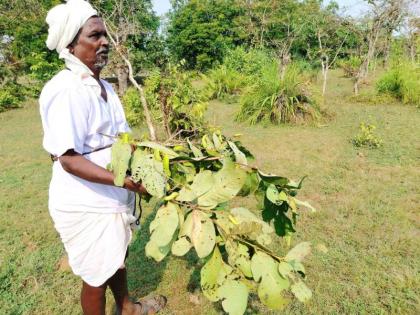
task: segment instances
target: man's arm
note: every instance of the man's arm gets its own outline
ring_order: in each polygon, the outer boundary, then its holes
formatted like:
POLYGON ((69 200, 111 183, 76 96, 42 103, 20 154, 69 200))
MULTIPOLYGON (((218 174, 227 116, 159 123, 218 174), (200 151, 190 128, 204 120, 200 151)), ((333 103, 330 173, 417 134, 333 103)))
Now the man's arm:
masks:
MULTIPOLYGON (((73 150, 69 150, 58 158, 64 170, 73 175, 92 182, 108 185, 114 186, 114 174, 111 172, 99 166, 92 162, 73 150)), ((131 191, 136 192, 142 194, 147 194, 146 190, 141 184, 137 184, 133 182, 130 178, 126 177, 124 183, 123 187, 131 191)))

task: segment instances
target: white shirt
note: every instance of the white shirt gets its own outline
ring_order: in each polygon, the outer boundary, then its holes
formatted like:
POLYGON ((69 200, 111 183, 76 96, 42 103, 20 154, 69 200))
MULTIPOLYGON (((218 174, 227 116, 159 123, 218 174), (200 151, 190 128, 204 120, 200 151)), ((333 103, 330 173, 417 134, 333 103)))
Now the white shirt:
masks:
MULTIPOLYGON (((106 90, 108 101, 103 100, 98 82, 88 74, 81 75, 69 70, 62 70, 45 85, 40 96, 40 111, 44 132, 43 145, 46 151, 55 156, 60 156, 70 149, 82 154, 113 143, 114 139, 103 135, 114 136, 121 132, 131 131, 127 124, 121 102, 110 84, 105 81, 101 80, 106 90)), ((119 213, 128 211, 133 208, 134 200, 134 193, 122 188, 90 182, 66 172, 59 161, 55 161, 52 168, 52 177, 49 190, 49 208, 63 211, 78 212, 119 213)), ((105 168, 111 160, 111 149, 107 148, 93 153, 84 155, 85 158, 100 166, 105 168)))

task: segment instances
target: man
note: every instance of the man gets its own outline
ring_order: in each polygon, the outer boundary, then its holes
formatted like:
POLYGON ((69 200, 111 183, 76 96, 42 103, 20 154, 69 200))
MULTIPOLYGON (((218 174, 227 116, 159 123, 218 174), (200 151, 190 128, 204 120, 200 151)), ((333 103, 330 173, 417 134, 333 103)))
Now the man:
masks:
POLYGON ((165 307, 166 299, 162 296, 156 296, 133 304, 128 298, 127 279, 124 263, 131 236, 130 224, 133 220, 133 216, 129 214, 133 207, 135 193, 147 193, 142 186, 134 183, 127 176, 123 188, 113 186, 114 175, 105 169, 111 158, 110 146, 114 139, 103 135, 115 135, 129 130, 120 101, 110 85, 100 78, 101 71, 108 61, 109 44, 104 24, 90 4, 83 0, 68 0, 66 4, 60 4, 49 11, 46 20, 49 26, 47 45, 50 50, 55 49, 66 63, 66 69, 61 71, 45 85, 40 97, 40 110, 44 133, 43 146, 51 155, 54 161, 49 193, 49 210, 55 226, 60 235, 69 258, 69 263, 74 273, 82 278, 81 303, 84 315, 105 314, 105 290, 109 286, 115 298, 118 314, 153 314, 165 307))

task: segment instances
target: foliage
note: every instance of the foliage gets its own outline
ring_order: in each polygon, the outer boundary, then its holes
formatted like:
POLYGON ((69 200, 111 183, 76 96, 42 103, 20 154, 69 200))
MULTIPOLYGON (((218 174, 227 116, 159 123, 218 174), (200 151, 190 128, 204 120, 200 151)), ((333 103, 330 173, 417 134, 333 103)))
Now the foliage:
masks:
POLYGON ((17 92, 15 88, 6 87, 2 87, 0 91, 0 112, 5 111, 5 110, 19 107, 20 103, 21 103, 22 99, 17 96, 17 92))
POLYGON ((376 128, 376 126, 362 122, 360 125, 360 131, 358 135, 352 139, 352 142, 354 146, 359 147, 378 148, 383 145, 383 141, 375 135, 374 136, 374 131, 376 128))
POLYGON ((339 60, 338 65, 339 67, 343 69, 345 77, 352 78, 357 74, 362 63, 362 59, 360 57, 356 56, 350 56, 350 58, 346 59, 339 60))
POLYGON ((167 137, 177 133, 182 136, 190 135, 200 131, 204 123, 204 113, 207 106, 208 97, 192 85, 193 77, 191 73, 182 71, 181 67, 183 63, 176 65, 168 64, 166 69, 162 71, 156 70, 149 76, 145 83, 145 88, 147 101, 159 116, 158 118, 164 125, 167 137))
POLYGON ((129 87, 125 93, 122 98, 122 102, 126 116, 127 121, 129 125, 135 127, 140 125, 143 120, 143 111, 138 90, 133 87, 129 87))
POLYGON ((232 47, 238 42, 233 23, 234 17, 238 15, 239 9, 235 4, 235 0, 191 0, 177 6, 170 14, 170 22, 168 28, 168 45, 171 53, 178 61, 184 59, 188 68, 193 68, 202 70, 207 69, 216 63, 222 61, 226 49, 232 47))
POLYGON ((254 76, 254 84, 245 90, 240 100, 241 106, 237 119, 241 121, 249 121, 252 125, 261 122, 270 122, 275 124, 304 121, 309 120, 319 120, 321 116, 321 112, 318 106, 316 99, 310 90, 310 85, 305 77, 293 65, 288 68, 283 79, 280 78, 279 69, 279 65, 273 61, 271 65, 264 66, 261 72, 261 76, 254 76))
POLYGON ((406 104, 413 104, 420 108, 420 67, 413 65, 408 62, 403 62, 395 65, 382 76, 378 81, 376 85, 376 88, 379 94, 388 94, 396 98, 406 104))
POLYGON ((230 314, 245 314, 249 292, 254 290, 266 306, 273 309, 282 309, 288 302, 284 294, 289 290, 301 301, 306 302, 311 296, 311 292, 302 281, 305 271, 301 261, 310 253, 310 243, 300 243, 288 252, 280 255, 270 247, 274 233, 289 239, 295 231, 299 205, 315 210, 308 204, 299 200, 295 197, 302 184, 291 181, 287 178, 271 174, 266 174, 257 168, 247 165, 252 156, 239 142, 234 142, 217 133, 203 135, 199 143, 185 142, 169 147, 152 142, 132 142, 137 148, 132 155, 124 139, 120 139, 114 144, 112 153, 119 158, 111 167, 116 175, 124 173, 129 169, 133 181, 142 183, 150 194, 158 199, 156 206, 156 216, 150 225, 151 237, 146 246, 146 255, 160 262, 171 252, 177 256, 183 256, 193 248, 198 256, 206 261, 201 271, 201 287, 205 296, 212 302, 221 301, 225 311, 230 314), (236 196, 247 196, 253 194, 260 200, 260 212, 262 219, 254 212, 242 207, 230 207, 229 202, 236 196))
POLYGON ((208 96, 212 99, 217 98, 222 99, 230 95, 238 93, 242 87, 246 84, 246 80, 244 76, 235 70, 229 68, 224 64, 210 70, 205 76, 203 73, 202 77, 206 84, 206 92, 208 96))
POLYGON ((272 56, 268 50, 260 49, 246 49, 242 46, 239 46, 234 49, 228 50, 224 59, 223 64, 228 68, 236 71, 246 76, 246 77, 255 76, 259 75, 264 67, 272 62, 272 56))

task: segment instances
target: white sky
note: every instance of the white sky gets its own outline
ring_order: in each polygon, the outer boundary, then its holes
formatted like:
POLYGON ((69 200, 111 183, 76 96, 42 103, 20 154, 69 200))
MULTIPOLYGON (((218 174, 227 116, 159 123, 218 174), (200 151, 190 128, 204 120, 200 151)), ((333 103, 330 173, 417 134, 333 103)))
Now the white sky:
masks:
MULTIPOLYGON (((367 7, 366 2, 367 1, 361 0, 337 0, 338 3, 341 9, 341 12, 352 15, 352 16, 356 16, 360 15, 360 13, 365 11, 367 7)), ((162 15, 169 11, 170 7, 170 3, 169 0, 152 0, 153 6, 155 11, 158 15, 162 15)), ((325 1, 328 2, 329 0, 325 1)))

